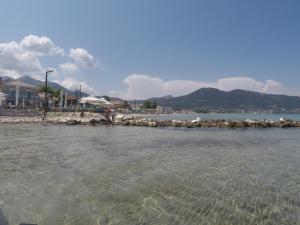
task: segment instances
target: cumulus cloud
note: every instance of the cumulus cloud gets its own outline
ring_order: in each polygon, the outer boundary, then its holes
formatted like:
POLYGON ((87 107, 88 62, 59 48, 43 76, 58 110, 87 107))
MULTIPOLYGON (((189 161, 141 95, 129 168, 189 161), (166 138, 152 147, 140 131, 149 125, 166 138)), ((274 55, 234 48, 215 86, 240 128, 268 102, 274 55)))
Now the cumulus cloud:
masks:
POLYGON ((65 74, 71 74, 77 72, 79 69, 77 65, 73 63, 63 63, 65 64, 61 64, 59 67, 61 71, 65 74))
POLYGON ((43 36, 41 37, 33 35, 29 35, 25 37, 24 37, 20 43, 20 46, 29 51, 35 53, 42 55, 47 54, 59 54, 63 55, 64 51, 63 49, 57 46, 56 47, 50 38, 43 36))
MULTIPOLYGON (((29 75, 36 79, 43 80, 45 72, 47 68, 43 66, 42 62, 43 62, 45 56, 51 57, 56 62, 60 63, 55 66, 59 69, 50 75, 62 79, 65 77, 79 73, 81 69, 90 68, 96 68, 99 60, 90 54, 86 49, 80 48, 71 48, 69 54, 65 54, 63 48, 56 46, 52 40, 45 36, 27 35, 20 42, 13 41, 4 43, 0 43, 0 71, 1 75, 7 75, 16 78, 25 75, 29 75), (73 62, 64 62, 66 59, 73 62)), ((82 85, 85 86, 90 90, 87 85, 82 85)))
POLYGON ((96 68, 98 65, 98 59, 95 59, 86 49, 80 48, 71 48, 70 51, 69 57, 73 59, 78 65, 84 68, 96 68))
POLYGON ((89 86, 86 82, 82 81, 79 81, 74 78, 69 77, 63 80, 56 80, 52 81, 70 90, 75 91, 75 90, 80 88, 80 84, 81 86, 82 93, 83 92, 93 95, 97 95, 98 93, 93 87, 89 86))
POLYGON ((158 77, 154 77, 142 74, 133 74, 129 76, 123 82, 127 85, 127 89, 123 91, 111 91, 111 94, 125 99, 145 99, 153 97, 159 97, 163 96, 168 95, 178 96, 187 94, 192 92, 200 88, 207 87, 216 88, 221 90, 228 91, 236 89, 240 89, 259 92, 275 94, 300 95, 300 90, 293 90, 285 87, 280 83, 274 80, 260 81, 254 79, 250 77, 231 77, 219 79, 216 81, 203 81, 181 80, 177 80, 165 81, 158 77))
POLYGON ((34 53, 23 48, 19 43, 14 42, 10 42, 8 43, 0 43, 1 58, 0 63, 0 67, 2 71, 12 75, 15 77, 17 77, 23 74, 41 73, 44 70, 38 58, 34 53))
POLYGON ((46 55, 52 55, 59 54, 59 55, 63 54, 63 49, 54 45, 54 44, 49 38, 45 37, 41 37, 33 35, 28 35, 19 42, 14 41, 6 43, 0 43, 0 49, 1 53, 0 58, 0 68, 2 72, 7 74, 16 78, 22 75, 26 75, 39 76, 43 74, 45 70, 42 65, 40 61, 40 57, 46 55))

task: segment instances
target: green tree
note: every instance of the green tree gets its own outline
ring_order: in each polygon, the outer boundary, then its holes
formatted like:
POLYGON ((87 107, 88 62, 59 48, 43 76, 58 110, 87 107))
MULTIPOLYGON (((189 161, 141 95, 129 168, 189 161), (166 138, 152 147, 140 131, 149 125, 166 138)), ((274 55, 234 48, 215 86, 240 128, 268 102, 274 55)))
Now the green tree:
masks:
POLYGON ((55 103, 54 102, 54 98, 58 98, 56 99, 60 100, 60 94, 62 90, 60 89, 56 90, 52 88, 49 86, 47 86, 47 89, 46 88, 46 86, 45 85, 41 86, 40 85, 39 91, 44 92, 46 92, 46 91, 47 90, 47 92, 47 93, 51 95, 51 100, 54 108, 55 103))
POLYGON ((152 107, 152 102, 149 100, 145 100, 143 106, 144 104, 144 108, 147 109, 151 109, 152 107))
POLYGON ((156 103, 155 101, 151 103, 153 104, 151 105, 152 109, 156 109, 157 105, 157 101, 156 103))
POLYGON ((103 97, 105 100, 110 101, 111 100, 109 96, 103 96, 103 97))
POLYGON ((50 94, 52 94, 56 91, 55 90, 48 86, 47 85, 47 89, 45 85, 41 86, 39 88, 40 93, 41 92, 46 92, 50 94))
POLYGON ((144 103, 144 108, 147 109, 155 109, 157 106, 157 104, 154 100, 153 102, 149 100, 146 100, 144 103))
POLYGON ((129 103, 127 102, 129 101, 124 101, 123 108, 126 109, 130 109, 131 108, 129 103))
POLYGON ((59 99, 60 101, 60 97, 62 96, 60 96, 62 89, 57 89, 59 90, 53 90, 53 93, 52 93, 54 97, 59 99))

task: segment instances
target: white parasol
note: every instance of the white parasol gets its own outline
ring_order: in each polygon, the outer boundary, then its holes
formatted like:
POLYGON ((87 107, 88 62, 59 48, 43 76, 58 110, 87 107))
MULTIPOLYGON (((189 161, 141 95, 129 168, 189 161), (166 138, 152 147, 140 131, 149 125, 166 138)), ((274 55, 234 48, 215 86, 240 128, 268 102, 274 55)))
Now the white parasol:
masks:
POLYGON ((105 99, 103 98, 98 98, 91 96, 87 96, 89 97, 85 97, 81 98, 79 102, 84 104, 84 109, 85 107, 85 105, 86 103, 94 105, 103 106, 109 105, 113 104, 111 103, 105 99))

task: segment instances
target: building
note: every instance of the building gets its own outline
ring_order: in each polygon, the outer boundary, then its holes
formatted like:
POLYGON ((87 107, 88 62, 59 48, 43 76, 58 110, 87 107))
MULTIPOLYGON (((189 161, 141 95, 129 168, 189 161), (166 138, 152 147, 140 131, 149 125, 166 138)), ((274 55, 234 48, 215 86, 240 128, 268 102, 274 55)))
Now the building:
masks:
POLYGON ((0 77, 0 92, 5 93, 6 97, 5 103, 1 104, 5 106, 18 107, 35 107, 39 105, 41 100, 38 96, 38 88, 32 85, 23 82, 17 79, 16 80, 8 81, 2 81, 2 77, 0 77))
POLYGON ((172 114, 173 110, 172 107, 167 107, 157 106, 156 109, 156 113, 159 114, 172 114))
POLYGON ((72 96, 67 96, 67 105, 65 106, 68 106, 72 108, 76 106, 78 102, 77 97, 74 95, 70 95, 72 96))

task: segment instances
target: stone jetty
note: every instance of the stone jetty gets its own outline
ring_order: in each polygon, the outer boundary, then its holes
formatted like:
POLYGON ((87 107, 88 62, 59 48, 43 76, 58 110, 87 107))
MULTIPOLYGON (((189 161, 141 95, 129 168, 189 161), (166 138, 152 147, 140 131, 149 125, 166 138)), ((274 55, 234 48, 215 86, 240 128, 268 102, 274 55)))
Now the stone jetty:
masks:
POLYGON ((45 121, 41 116, 26 117, 16 116, 0 116, 0 123, 25 123, 40 124, 44 123, 53 124, 78 125, 89 125, 93 126, 100 125, 112 125, 127 126, 150 127, 160 127, 205 128, 300 128, 300 121, 295 121, 287 119, 280 119, 279 121, 261 120, 223 120, 219 119, 213 120, 201 120, 201 119, 189 121, 169 120, 160 121, 140 116, 126 115, 120 115, 116 116, 114 123, 109 121, 102 115, 97 113, 87 112, 83 113, 77 112, 70 113, 62 112, 56 112, 54 113, 48 113, 45 121))

